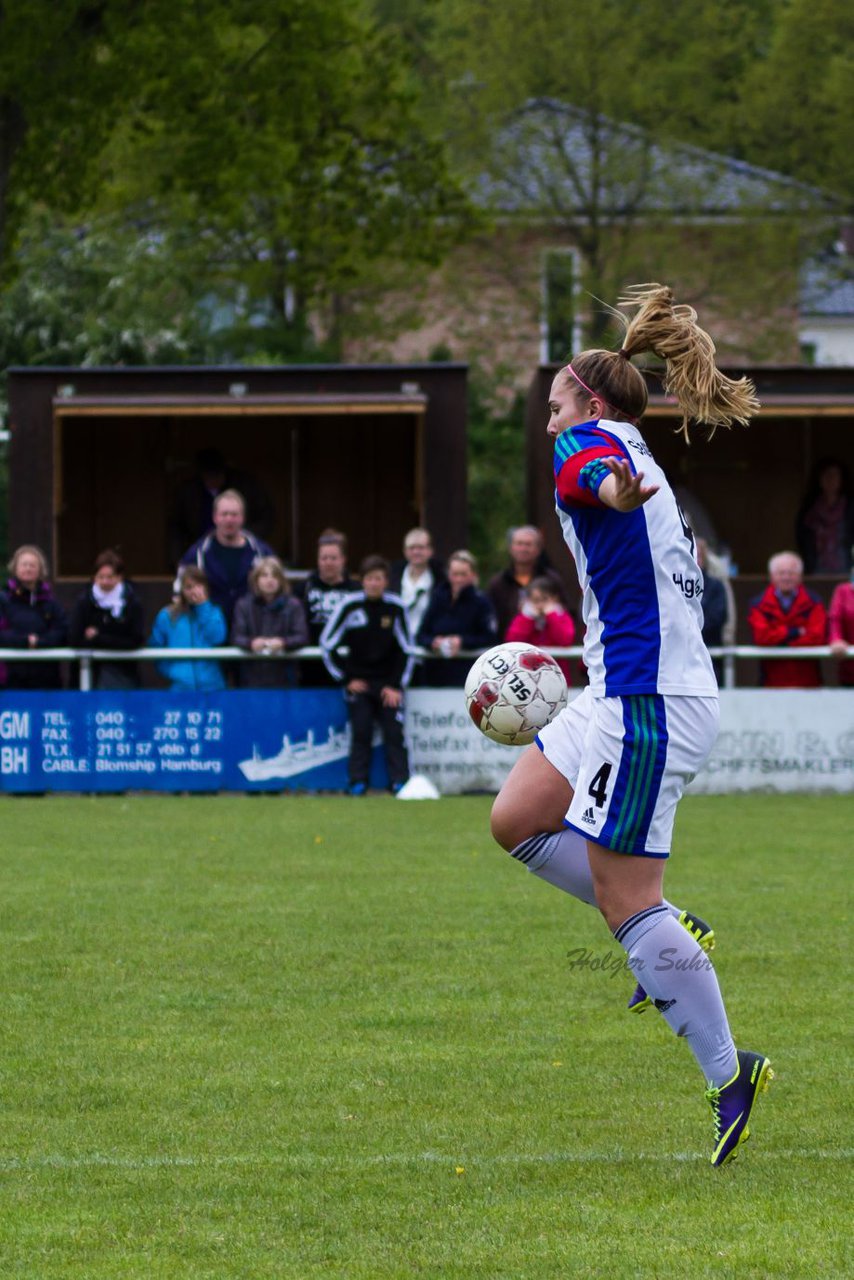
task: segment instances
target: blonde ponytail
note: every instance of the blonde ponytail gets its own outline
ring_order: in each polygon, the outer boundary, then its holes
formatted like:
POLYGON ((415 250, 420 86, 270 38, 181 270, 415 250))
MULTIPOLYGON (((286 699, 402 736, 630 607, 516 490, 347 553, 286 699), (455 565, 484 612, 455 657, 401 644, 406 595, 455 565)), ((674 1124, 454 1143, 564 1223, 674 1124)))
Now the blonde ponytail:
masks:
POLYGON ((746 425, 760 407, 754 384, 746 377, 734 380, 721 373, 715 363, 716 348, 710 336, 698 324, 696 311, 688 305, 675 305, 670 287, 653 283, 630 286, 619 300, 620 307, 637 307, 637 312, 628 322, 621 353, 628 357, 650 351, 665 361, 664 391, 675 397, 683 414, 682 431, 687 441, 690 420, 696 420, 710 426, 712 435, 718 426, 731 427, 734 422, 746 425))

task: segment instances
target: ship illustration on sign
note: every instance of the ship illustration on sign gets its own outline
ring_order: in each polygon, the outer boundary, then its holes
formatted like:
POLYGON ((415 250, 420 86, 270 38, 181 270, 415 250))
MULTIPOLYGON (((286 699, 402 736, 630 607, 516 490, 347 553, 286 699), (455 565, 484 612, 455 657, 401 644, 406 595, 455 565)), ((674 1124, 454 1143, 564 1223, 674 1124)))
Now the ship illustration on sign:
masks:
POLYGON ((287 734, 283 738, 281 748, 275 756, 262 757, 257 746, 253 746, 252 758, 239 763, 239 768, 248 781, 253 782, 290 778, 327 764, 346 759, 349 753, 350 739, 349 729, 338 731, 330 725, 326 741, 316 742, 314 730, 309 729, 304 740, 292 742, 287 734))

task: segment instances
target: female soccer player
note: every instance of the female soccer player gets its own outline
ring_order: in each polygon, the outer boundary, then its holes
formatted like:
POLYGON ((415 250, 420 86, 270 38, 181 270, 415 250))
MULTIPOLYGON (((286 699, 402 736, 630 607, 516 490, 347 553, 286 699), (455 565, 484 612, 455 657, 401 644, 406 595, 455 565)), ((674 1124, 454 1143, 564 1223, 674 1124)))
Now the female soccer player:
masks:
POLYGON ((710 944, 710 927, 664 900, 662 888, 677 802, 710 753, 718 728, 718 689, 702 637, 702 577, 694 555, 694 537, 637 426, 648 404, 645 379, 630 362, 634 354, 650 351, 665 360, 664 388, 679 401, 686 438, 690 418, 714 427, 748 422, 759 406, 751 382, 726 378, 714 365, 715 346, 690 307, 674 305, 671 290, 658 284, 632 287, 619 304, 636 308, 619 351, 587 350, 558 372, 550 391, 548 433, 553 440, 557 512, 583 588, 584 656, 590 686, 545 729, 514 766, 492 808, 492 831, 497 841, 536 874, 600 910, 642 984, 631 1004, 654 1003, 676 1034, 685 1037, 705 1077, 716 1128, 711 1164, 721 1167, 748 1136, 748 1122, 756 1097, 773 1076, 766 1057, 734 1047, 714 968, 702 952, 710 944))

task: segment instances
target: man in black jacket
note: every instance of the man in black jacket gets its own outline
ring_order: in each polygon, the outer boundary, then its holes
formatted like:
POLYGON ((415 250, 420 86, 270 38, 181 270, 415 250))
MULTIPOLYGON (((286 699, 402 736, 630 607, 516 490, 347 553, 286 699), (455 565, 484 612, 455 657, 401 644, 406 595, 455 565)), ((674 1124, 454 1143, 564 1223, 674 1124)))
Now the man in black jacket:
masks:
POLYGON ((508 536, 509 565, 490 580, 487 592, 496 616, 498 640, 504 640, 508 626, 514 617, 521 612, 527 597, 527 590, 532 580, 537 577, 547 577, 552 583, 563 606, 569 609, 566 586, 561 577, 551 566, 544 550, 542 534, 535 526, 526 525, 513 528, 508 536))
POLYGON ((274 554, 271 547, 245 527, 245 501, 239 492, 226 489, 214 499, 213 510, 214 530, 188 548, 182 558, 179 567, 192 564, 204 571, 208 579, 210 599, 223 613, 229 628, 237 601, 247 593, 249 575, 257 560, 274 554))
POLYGON ((380 556, 369 556, 361 566, 362 588, 344 597, 327 623, 320 638, 325 665, 334 679, 344 684, 351 729, 351 744, 349 760, 349 790, 351 795, 365 795, 370 781, 371 743, 374 721, 381 726, 390 786, 393 792, 398 792, 409 777, 408 757, 403 736, 403 691, 407 687, 413 666, 413 646, 402 601, 388 591, 389 565, 380 556))

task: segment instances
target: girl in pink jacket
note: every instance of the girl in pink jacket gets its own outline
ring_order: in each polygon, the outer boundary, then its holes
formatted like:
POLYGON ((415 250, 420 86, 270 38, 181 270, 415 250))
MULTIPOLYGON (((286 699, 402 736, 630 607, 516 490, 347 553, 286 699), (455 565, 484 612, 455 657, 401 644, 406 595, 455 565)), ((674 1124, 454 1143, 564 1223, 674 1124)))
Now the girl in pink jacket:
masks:
POLYGON ((839 674, 840 684, 844 686, 854 686, 854 657, 846 657, 854 648, 854 570, 850 582, 838 585, 834 591, 831 601, 829 613, 829 640, 831 651, 834 655, 843 659, 840 665, 839 674))
MULTIPOLYGON (((563 606, 554 583, 546 577, 537 577, 530 582, 525 603, 522 610, 508 625, 505 641, 529 643, 541 648, 567 647, 572 644, 575 634, 573 619, 563 606)), ((557 659, 568 683, 571 683, 571 671, 569 659, 557 659)))

